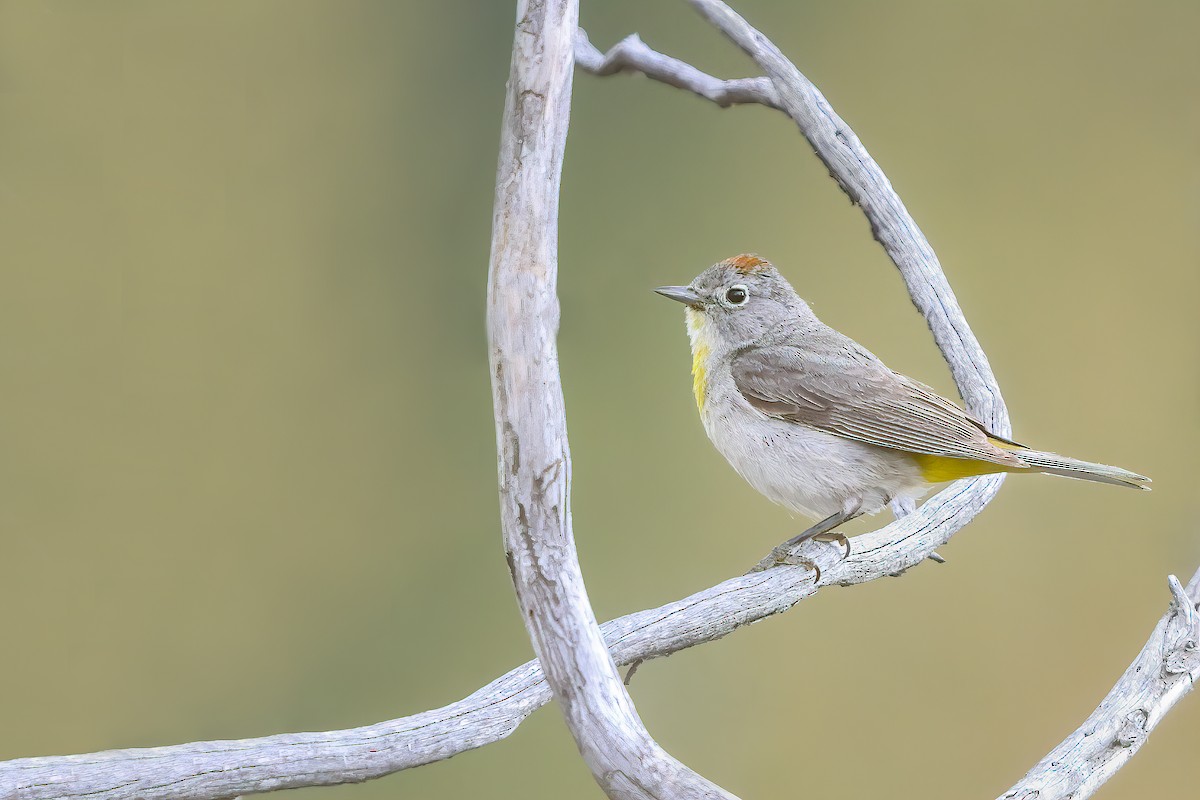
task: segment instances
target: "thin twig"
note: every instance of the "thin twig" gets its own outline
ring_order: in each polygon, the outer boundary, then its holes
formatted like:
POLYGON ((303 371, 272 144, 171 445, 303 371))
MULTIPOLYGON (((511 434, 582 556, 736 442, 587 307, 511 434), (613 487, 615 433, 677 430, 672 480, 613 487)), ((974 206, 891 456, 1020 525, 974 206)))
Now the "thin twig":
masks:
POLYGON ((694 93, 723 107, 739 104, 757 104, 779 109, 778 94, 770 80, 764 77, 728 80, 717 79, 687 63, 653 50, 644 44, 637 34, 631 34, 603 54, 592 45, 583 29, 579 29, 576 34, 575 49, 576 63, 581 69, 598 76, 608 76, 625 71, 638 72, 665 84, 694 93))

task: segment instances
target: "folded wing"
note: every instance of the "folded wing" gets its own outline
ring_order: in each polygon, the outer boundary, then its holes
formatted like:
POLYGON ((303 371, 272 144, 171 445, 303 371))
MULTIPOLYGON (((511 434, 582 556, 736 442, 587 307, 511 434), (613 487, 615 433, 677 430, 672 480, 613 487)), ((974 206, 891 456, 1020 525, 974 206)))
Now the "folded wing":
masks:
POLYGON ((1028 466, 1020 457, 998 445, 1009 441, 995 435, 953 403, 919 383, 888 369, 881 361, 849 339, 839 336, 836 342, 772 343, 742 351, 732 360, 732 374, 737 389, 754 408, 771 417, 803 424, 838 436, 888 448, 944 457, 980 460, 1019 469, 1028 466))

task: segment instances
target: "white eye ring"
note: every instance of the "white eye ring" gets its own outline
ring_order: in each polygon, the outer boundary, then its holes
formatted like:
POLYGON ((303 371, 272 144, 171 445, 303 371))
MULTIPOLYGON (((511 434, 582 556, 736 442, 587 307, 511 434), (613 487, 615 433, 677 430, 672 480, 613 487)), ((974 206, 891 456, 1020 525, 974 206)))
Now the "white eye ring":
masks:
POLYGON ((724 295, 724 300, 726 304, 734 307, 739 307, 744 305, 748 302, 750 294, 747 286, 743 284, 737 284, 728 288, 724 295))

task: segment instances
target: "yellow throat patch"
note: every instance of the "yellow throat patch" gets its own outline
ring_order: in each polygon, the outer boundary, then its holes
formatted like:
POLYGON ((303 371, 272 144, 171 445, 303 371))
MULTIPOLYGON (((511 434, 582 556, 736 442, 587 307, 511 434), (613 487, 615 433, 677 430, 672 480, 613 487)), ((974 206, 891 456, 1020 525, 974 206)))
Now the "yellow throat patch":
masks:
POLYGON ((701 313, 691 308, 687 308, 685 313, 693 357, 692 368, 693 390, 699 412, 703 413, 705 404, 706 392, 706 363, 711 352, 705 333, 707 321, 701 313))
POLYGON ((706 379, 705 362, 709 355, 709 347, 701 346, 694 350, 692 367, 693 389, 698 409, 703 412, 705 403, 706 379))

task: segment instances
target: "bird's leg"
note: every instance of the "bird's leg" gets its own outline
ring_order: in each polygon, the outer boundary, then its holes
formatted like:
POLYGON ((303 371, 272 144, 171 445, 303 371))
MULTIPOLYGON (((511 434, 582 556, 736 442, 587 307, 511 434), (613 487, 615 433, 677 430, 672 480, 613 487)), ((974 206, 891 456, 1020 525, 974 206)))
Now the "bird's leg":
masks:
POLYGON ((814 539, 826 541, 839 541, 844 542, 848 556, 849 550, 848 540, 843 534, 831 532, 838 526, 860 515, 862 513, 856 509, 839 511, 777 546, 750 571, 755 572, 783 564, 809 567, 817 573, 816 580, 820 579, 820 569, 815 563, 796 554, 795 550, 805 542, 814 539))
POLYGON ((819 541, 827 541, 839 543, 844 549, 843 559, 850 555, 850 545, 849 538, 842 533, 832 529, 861 515, 863 504, 862 498, 852 498, 844 503, 840 518, 835 520, 838 515, 825 519, 800 535, 802 541, 807 538, 812 538, 819 541))

